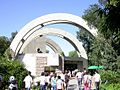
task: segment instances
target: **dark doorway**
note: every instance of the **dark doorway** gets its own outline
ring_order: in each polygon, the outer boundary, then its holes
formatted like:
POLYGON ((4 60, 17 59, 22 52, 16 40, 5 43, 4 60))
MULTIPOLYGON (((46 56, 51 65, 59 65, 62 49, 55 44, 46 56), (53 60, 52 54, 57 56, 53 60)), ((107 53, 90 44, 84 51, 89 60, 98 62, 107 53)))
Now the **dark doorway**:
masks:
POLYGON ((72 71, 76 69, 77 69, 77 64, 64 64, 64 70, 68 70, 72 71))

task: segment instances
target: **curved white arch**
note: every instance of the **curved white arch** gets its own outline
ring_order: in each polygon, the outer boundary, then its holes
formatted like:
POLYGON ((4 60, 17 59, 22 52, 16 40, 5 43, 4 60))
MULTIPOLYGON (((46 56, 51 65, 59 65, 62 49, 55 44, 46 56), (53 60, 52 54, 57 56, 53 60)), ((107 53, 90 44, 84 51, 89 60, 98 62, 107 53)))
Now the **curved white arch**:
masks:
MULTIPOLYGON (((28 45, 28 43, 32 41, 32 39, 33 39, 40 36, 45 35, 56 35, 65 39, 71 43, 78 52, 78 55, 86 59, 87 59, 87 55, 85 50, 82 45, 82 42, 79 42, 77 38, 76 38, 71 34, 63 30, 54 28, 43 28, 43 29, 35 31, 34 33, 29 36, 30 37, 26 39, 23 45, 20 46, 22 47, 18 50, 20 50, 19 53, 22 53, 24 48, 28 45)), ((18 53, 17 51, 16 55, 18 53)))
POLYGON ((92 28, 92 29, 89 28, 86 21, 82 19, 82 18, 71 14, 63 13, 52 13, 54 14, 50 14, 43 16, 42 16, 32 21, 24 26, 15 37, 10 46, 10 49, 14 52, 16 53, 16 51, 17 53, 22 43, 22 41, 23 43, 25 39, 29 37, 28 36, 38 29, 50 24, 60 23, 64 23, 71 24, 78 27, 81 27, 85 28, 86 32, 87 31, 94 36, 98 35, 97 34, 97 29, 92 28))
POLYGON ((57 53, 61 54, 62 52, 62 50, 59 45, 52 40, 48 38, 44 38, 46 39, 46 45, 47 45, 56 53, 57 53))
MULTIPOLYGON (((47 37, 41 38, 41 37, 38 37, 38 38, 32 39, 32 41, 27 44, 27 46, 24 48, 23 52, 25 54, 25 53, 31 53, 31 52, 29 52, 29 50, 32 50, 32 52, 36 53, 37 51, 36 50, 33 50, 33 48, 30 49, 28 49, 29 47, 33 46, 33 44, 30 43, 36 41, 36 39, 37 39, 37 41, 38 43, 37 44, 38 45, 38 49, 41 44, 41 43, 43 43, 43 42, 41 42, 41 39, 43 39, 44 40, 45 45, 49 46, 55 53, 59 53, 60 54, 62 53, 62 50, 60 47, 56 42, 54 42, 52 39, 48 38, 47 37), (36 51, 36 52, 33 51, 36 51), (28 50, 27 50, 28 49, 28 50)), ((36 46, 36 45, 35 45, 36 46)), ((36 48, 35 48, 36 49, 36 48)))

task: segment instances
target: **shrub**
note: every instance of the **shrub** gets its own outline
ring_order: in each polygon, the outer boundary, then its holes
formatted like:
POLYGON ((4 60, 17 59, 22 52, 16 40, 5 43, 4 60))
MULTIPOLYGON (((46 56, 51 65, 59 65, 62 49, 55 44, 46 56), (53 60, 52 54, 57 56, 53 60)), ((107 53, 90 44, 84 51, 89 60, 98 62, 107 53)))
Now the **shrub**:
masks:
POLYGON ((4 90, 9 87, 8 86, 9 84, 8 83, 10 75, 11 76, 15 76, 15 77, 17 81, 19 90, 20 90, 22 86, 22 82, 27 73, 27 71, 24 67, 24 66, 20 61, 16 60, 12 61, 14 60, 8 60, 5 58, 1 58, 0 61, 0 75, 4 76, 3 77, 2 89, 1 90, 3 89, 4 90))
POLYGON ((101 85, 101 89, 99 90, 120 90, 120 84, 119 83, 117 84, 103 84, 101 85))
POLYGON ((114 71, 108 70, 107 71, 103 70, 104 71, 100 71, 101 78, 103 83, 107 83, 111 84, 114 83, 112 84, 116 83, 120 83, 120 73, 114 71))

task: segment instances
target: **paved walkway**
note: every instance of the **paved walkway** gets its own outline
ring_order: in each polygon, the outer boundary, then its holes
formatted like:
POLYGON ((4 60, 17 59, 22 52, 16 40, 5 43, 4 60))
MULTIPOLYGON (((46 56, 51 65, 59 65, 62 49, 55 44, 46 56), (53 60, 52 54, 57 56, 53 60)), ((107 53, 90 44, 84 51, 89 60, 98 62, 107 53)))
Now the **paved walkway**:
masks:
POLYGON ((76 78, 73 78, 69 80, 68 86, 67 90, 83 90, 83 86, 78 86, 78 83, 76 78))

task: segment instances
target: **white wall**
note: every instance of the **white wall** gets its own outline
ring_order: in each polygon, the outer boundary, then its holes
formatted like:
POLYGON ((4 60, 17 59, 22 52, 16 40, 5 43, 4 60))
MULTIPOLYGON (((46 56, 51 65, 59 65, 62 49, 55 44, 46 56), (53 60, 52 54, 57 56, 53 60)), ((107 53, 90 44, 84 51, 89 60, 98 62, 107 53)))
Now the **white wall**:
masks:
POLYGON ((32 54, 25 54, 22 60, 22 61, 25 65, 25 67, 29 72, 30 70, 32 75, 36 75, 36 56, 32 54))
POLYGON ((59 66, 59 57, 57 53, 49 54, 44 53, 46 54, 40 53, 39 55, 38 53, 34 54, 28 53, 30 54, 25 54, 24 56, 22 55, 19 56, 19 59, 24 63, 27 70, 31 71, 31 74, 35 76, 36 76, 36 58, 39 57, 47 57, 47 65, 45 66, 59 66))

